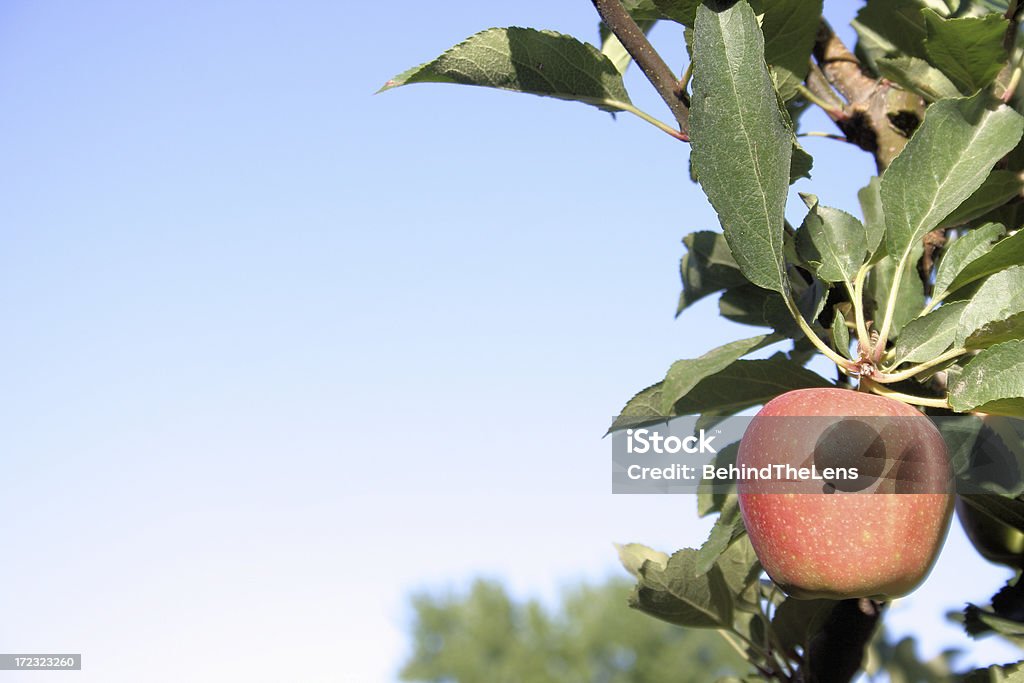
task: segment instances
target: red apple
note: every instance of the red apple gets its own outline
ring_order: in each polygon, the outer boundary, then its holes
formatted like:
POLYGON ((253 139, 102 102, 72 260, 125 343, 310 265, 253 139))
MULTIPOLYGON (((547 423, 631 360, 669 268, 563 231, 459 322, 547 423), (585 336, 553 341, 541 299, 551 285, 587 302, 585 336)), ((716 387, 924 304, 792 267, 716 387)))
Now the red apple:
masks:
POLYGON ((771 579, 796 598, 864 598, 888 599, 905 595, 917 587, 929 572, 948 531, 953 504, 950 466, 944 441, 932 421, 907 404, 870 394, 842 389, 808 389, 789 392, 770 401, 752 420, 741 441, 736 464, 742 470, 789 465, 794 469, 772 468, 772 479, 739 478, 737 489, 743 520, 759 560, 771 579))

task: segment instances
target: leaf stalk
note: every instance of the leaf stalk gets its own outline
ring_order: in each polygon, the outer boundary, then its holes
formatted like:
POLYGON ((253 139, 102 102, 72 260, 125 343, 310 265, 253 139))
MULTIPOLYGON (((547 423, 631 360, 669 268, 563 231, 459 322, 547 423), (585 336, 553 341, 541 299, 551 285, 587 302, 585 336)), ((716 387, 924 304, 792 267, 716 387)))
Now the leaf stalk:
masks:
POLYGON ((880 327, 878 339, 871 351, 871 357, 876 364, 880 361, 884 353, 893 321, 899 288, 902 282, 903 273, 910 250, 908 249, 906 254, 901 258, 897 265, 890 288, 888 299, 881 328, 880 327))
POLYGON ((804 319, 791 295, 788 291, 784 298, 789 312, 800 328, 815 347, 824 355, 834 362, 845 374, 857 374, 857 364, 845 358, 837 353, 823 341, 804 319))
POLYGON ((860 382, 862 387, 878 395, 914 405, 937 408, 950 409, 950 405, 946 399, 920 397, 907 394, 890 389, 866 377, 861 377, 860 382))
POLYGON ((967 353, 967 350, 962 348, 955 348, 938 356, 933 360, 913 366, 905 370, 898 372, 882 372, 872 375, 872 379, 879 383, 892 383, 907 380, 929 369, 967 353))
POLYGON ((684 133, 674 128, 670 125, 643 111, 631 104, 620 102, 615 103, 624 111, 632 114, 652 125, 676 139, 685 142, 689 142, 689 137, 684 133))

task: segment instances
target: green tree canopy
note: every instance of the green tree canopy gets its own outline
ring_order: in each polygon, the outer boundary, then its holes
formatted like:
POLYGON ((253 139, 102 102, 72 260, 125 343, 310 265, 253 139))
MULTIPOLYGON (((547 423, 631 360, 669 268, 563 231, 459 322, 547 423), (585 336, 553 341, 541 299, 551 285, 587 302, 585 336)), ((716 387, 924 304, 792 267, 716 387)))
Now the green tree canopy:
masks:
POLYGON ((400 673, 404 680, 437 683, 641 683, 701 683, 746 669, 745 661, 715 632, 682 629, 625 608, 632 583, 616 579, 602 585, 585 585, 566 591, 557 610, 547 610, 537 600, 514 601, 498 582, 476 580, 467 594, 438 596, 423 593, 414 597, 414 652, 400 673))

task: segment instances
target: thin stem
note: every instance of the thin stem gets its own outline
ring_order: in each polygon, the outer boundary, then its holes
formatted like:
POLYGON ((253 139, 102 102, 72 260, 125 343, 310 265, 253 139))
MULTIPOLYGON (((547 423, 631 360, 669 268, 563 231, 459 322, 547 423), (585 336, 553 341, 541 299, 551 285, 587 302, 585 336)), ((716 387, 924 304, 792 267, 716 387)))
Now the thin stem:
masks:
POLYGON ((800 328, 815 347, 824 355, 834 362, 842 370, 848 374, 856 371, 857 367, 854 362, 838 354, 833 350, 821 339, 804 319, 791 295, 788 292, 784 297, 788 310, 800 328))
POLYGON ((927 398, 914 396, 892 390, 865 377, 861 377, 861 385, 870 391, 881 396, 894 399, 906 403, 919 406, 949 409, 950 405, 946 399, 927 398))
POLYGON ((763 606, 760 590, 756 601, 757 609, 757 615, 764 625, 766 635, 769 641, 769 650, 777 667, 789 677, 793 677, 794 671, 786 653, 782 648, 781 643, 771 624, 771 619, 765 606, 773 606, 772 598, 778 589, 776 584, 772 583, 772 589, 763 606))
POLYGON ((885 313, 877 342, 871 352, 873 360, 878 363, 884 353, 894 316, 899 288, 901 283, 907 255, 900 259, 897 265, 890 288, 885 313))
POLYGON ((848 138, 836 134, 817 131, 809 131, 805 132, 797 133, 797 137, 819 137, 845 142, 849 142, 848 138))
POLYGON ((689 109, 683 100, 678 85, 678 81, 674 73, 655 50, 644 33, 637 25, 620 0, 592 0, 603 22, 619 40, 623 46, 670 108, 679 126, 679 132, 688 136, 688 123, 689 109))
POLYGON ((692 60, 686 68, 679 82, 679 89, 682 94, 685 95, 690 81, 692 77, 693 67, 692 60))
POLYGON ((859 269, 850 292, 852 304, 854 308, 858 339, 859 344, 861 349, 868 349, 870 342, 870 338, 864 317, 863 296, 863 289, 865 280, 869 269, 866 264, 859 269))
POLYGON ((816 105, 825 111, 831 118, 835 119, 844 117, 844 113, 838 108, 829 103, 802 84, 797 84, 796 88, 800 95, 810 102, 816 105))
POLYGON ((1010 80, 1001 98, 1004 103, 1008 103, 1012 98, 1016 91, 1020 83, 1022 75, 1024 71, 1024 63, 1019 59, 1018 62, 1013 69, 1010 80))
POLYGON ((722 629, 718 629, 718 633, 739 653, 746 659, 750 659, 749 653, 744 650, 740 642, 745 643, 752 650, 762 657, 767 664, 774 664, 774 667, 767 669, 763 668, 752 662, 762 673, 767 674, 785 681, 791 680, 786 674, 777 670, 779 666, 778 662, 772 654, 756 644, 738 632, 722 629))
POLYGON ((736 640, 730 632, 720 628, 717 632, 718 632, 735 651, 744 659, 748 659, 749 655, 739 642, 736 640))
POLYGON ((954 348, 930 361, 916 365, 908 369, 895 373, 883 372, 872 375, 872 379, 879 383, 892 383, 910 379, 919 374, 929 369, 947 361, 959 357, 968 351, 962 348, 954 348))
POLYGON ((687 135, 677 130, 670 125, 654 117, 630 104, 619 102, 618 105, 622 110, 635 115, 676 139, 685 142, 690 142, 687 135))

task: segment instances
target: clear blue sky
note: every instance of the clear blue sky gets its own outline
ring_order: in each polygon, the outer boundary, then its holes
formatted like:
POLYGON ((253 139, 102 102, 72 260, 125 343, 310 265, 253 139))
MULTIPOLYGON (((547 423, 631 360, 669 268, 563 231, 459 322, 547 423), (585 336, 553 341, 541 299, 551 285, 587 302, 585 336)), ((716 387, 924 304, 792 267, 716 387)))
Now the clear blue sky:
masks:
MULTIPOLYGON (((504 580, 517 595, 553 596, 567 583, 617 572, 611 542, 637 540, 668 550, 701 542, 706 529, 686 496, 611 496, 605 426, 627 397, 661 376, 670 363, 750 332, 719 322, 711 299, 674 321, 682 234, 718 224, 700 192, 686 177, 688 149, 639 121, 564 102, 453 86, 417 86, 374 97, 383 81, 482 28, 509 24, 551 28, 593 40, 597 28, 590 2, 434 3, 238 2, 10 2, 0 4, 0 301, 2 376, 0 443, 5 475, 0 481, 0 652, 83 652, 83 673, 20 675, 18 681, 390 681, 407 650, 408 594, 417 589, 459 589, 480 573, 504 580)), ((985 600, 1006 576, 973 555, 956 528, 930 583, 892 610, 895 630, 922 630, 926 652, 968 643, 939 616, 963 599, 985 600)), ((806 141, 818 159, 812 189, 827 203, 856 211, 854 191, 872 170, 868 157, 827 139, 806 141)), ((653 36, 674 63, 682 64, 681 33, 666 27, 653 36)), ((641 107, 664 114, 634 73, 628 80, 641 107)), ((989 644, 981 661, 1011 656, 989 644)))

